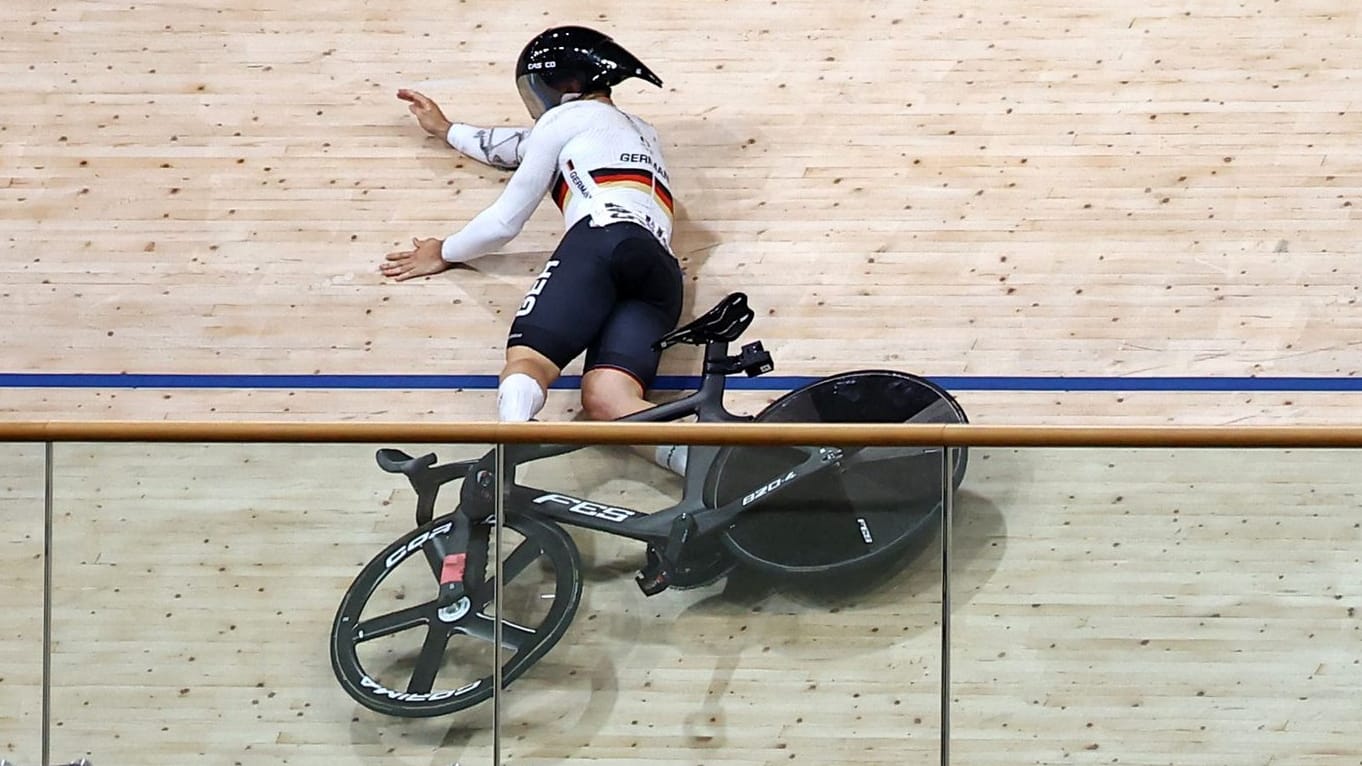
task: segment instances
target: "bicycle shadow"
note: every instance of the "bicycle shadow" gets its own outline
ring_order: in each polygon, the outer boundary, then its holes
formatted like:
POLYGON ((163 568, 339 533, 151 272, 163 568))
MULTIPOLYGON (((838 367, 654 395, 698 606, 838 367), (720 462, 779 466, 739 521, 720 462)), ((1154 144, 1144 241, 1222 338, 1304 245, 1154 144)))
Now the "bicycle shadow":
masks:
MULTIPOLYGON (((858 657, 866 659, 847 664, 875 666, 897 645, 911 646, 927 635, 939 633, 942 585, 940 530, 916 552, 885 568, 855 577, 841 576, 830 582, 797 582, 739 569, 706 595, 694 602, 671 624, 671 640, 688 643, 688 652, 713 657, 708 681, 694 693, 699 706, 685 716, 684 725, 691 745, 711 749, 725 746, 727 722, 724 703, 738 677, 750 674, 754 662, 765 668, 788 667, 792 673, 836 673, 831 664, 858 657)), ((964 491, 957 495, 952 533, 952 614, 964 607, 995 573, 1005 549, 1006 523, 1001 511, 983 496, 964 491)), ((905 687, 914 681, 911 663, 900 669, 905 687)), ((923 659, 923 677, 936 675, 923 659)))
MULTIPOLYGON (((537 662, 530 673, 510 684, 503 693, 501 715, 503 746, 518 758, 531 755, 518 749, 540 747, 536 739, 552 731, 552 742, 542 744, 556 755, 588 747, 592 735, 606 726, 616 706, 620 686, 616 670, 607 652, 572 646, 571 632, 565 643, 537 662)), ((360 749, 408 747, 415 742, 442 751, 438 763, 488 763, 493 734, 493 708, 490 701, 445 717, 400 719, 386 718, 357 707, 350 720, 350 743, 360 749)))
MULTIPOLYGON (((915 548, 887 566, 857 574, 803 580, 779 577, 741 568, 729 575, 721 589, 689 607, 694 613, 747 611, 756 614, 787 614, 866 611, 902 607, 907 599, 932 604, 931 619, 911 626, 897 635, 938 628, 942 584, 939 524, 915 548)), ((952 532, 952 609, 959 610, 989 582, 1004 554, 1006 543, 1006 521, 1000 510, 988 498, 963 489, 956 494, 952 532)))

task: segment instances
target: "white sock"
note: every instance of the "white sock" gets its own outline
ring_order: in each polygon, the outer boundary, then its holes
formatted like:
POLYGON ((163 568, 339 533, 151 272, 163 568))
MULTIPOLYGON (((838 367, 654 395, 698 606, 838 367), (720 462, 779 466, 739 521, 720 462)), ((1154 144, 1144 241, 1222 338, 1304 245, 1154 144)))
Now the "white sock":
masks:
POLYGON ((499 420, 505 422, 525 422, 531 420, 545 405, 546 394, 535 379, 525 373, 513 373, 505 378, 498 387, 498 410, 499 420))
POLYGON ((659 445, 656 449, 654 459, 657 464, 672 471, 677 474, 684 476, 688 457, 688 447, 684 445, 659 445))

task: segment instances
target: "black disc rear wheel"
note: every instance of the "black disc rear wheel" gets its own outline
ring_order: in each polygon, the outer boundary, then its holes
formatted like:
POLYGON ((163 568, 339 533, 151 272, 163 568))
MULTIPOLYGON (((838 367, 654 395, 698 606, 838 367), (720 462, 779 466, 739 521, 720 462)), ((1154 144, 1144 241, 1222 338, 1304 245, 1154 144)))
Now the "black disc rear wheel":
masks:
MULTIPOLYGON (((510 514, 504 524, 501 556, 504 582, 501 621, 502 652, 495 651, 494 571, 489 554, 485 574, 466 573, 466 581, 475 584, 470 593, 453 605, 442 609, 437 602, 438 580, 423 550, 431 537, 451 530, 454 513, 435 519, 398 539, 363 568, 342 599, 332 628, 331 653, 333 671, 347 693, 364 706, 383 714, 405 717, 430 717, 456 712, 491 698, 494 662, 502 660, 503 683, 510 683, 541 657, 564 635, 575 613, 581 593, 580 558, 569 536, 557 524, 510 514)), ((490 545, 492 527, 484 523, 473 525, 469 547, 490 545)))
MULTIPOLYGON (((722 539, 739 561, 758 570, 784 575, 824 575, 867 568, 916 553, 934 535, 941 503, 941 448, 869 447, 843 450, 842 466, 816 475, 784 489, 742 511, 722 539)), ((888 371, 861 371, 828 377, 781 397, 756 416, 756 422, 855 423, 967 423, 966 414, 950 394, 930 381, 907 373, 888 371)), ((707 480, 707 502, 717 507, 749 494, 769 480, 780 476, 818 452, 810 447, 727 447, 719 454, 707 480)), ((966 450, 955 449, 953 483, 957 488, 965 475, 966 450)))

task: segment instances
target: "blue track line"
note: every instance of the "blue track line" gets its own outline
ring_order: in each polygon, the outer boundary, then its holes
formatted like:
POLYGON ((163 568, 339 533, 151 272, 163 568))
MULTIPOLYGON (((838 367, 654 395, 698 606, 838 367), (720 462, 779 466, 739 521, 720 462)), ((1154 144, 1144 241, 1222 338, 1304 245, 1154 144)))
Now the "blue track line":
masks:
MULTIPOLYGON (((28 388, 49 389, 245 389, 339 390, 346 389, 397 390, 495 390, 497 383, 496 375, 232 374, 82 373, 0 373, 0 389, 28 388)), ((932 376, 932 380, 950 391, 1072 392, 1362 392, 1362 378, 1338 377, 1109 377, 1087 376, 932 376)), ((728 387, 735 390, 788 391, 817 379, 811 376, 767 376, 754 378, 730 377, 728 387)), ((658 376, 654 389, 667 391, 692 390, 699 384, 696 376, 658 376)), ((563 376, 553 388, 572 389, 580 387, 580 376, 563 376)))

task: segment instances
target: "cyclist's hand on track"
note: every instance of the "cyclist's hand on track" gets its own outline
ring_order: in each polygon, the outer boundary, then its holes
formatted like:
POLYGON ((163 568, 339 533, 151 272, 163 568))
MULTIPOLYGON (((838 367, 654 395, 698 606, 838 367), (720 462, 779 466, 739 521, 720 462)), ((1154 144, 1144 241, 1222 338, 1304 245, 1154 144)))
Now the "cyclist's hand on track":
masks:
POLYGON ((444 139, 453 123, 443 113, 439 106, 431 99, 418 91, 407 89, 399 89, 396 96, 401 100, 409 102, 409 111, 416 117, 421 128, 433 136, 444 139))
POLYGON ((443 260, 441 253, 442 240, 433 238, 423 239, 412 237, 413 250, 389 252, 379 267, 384 276, 392 278, 396 281, 403 281, 419 277, 437 274, 450 268, 451 264, 443 260))

